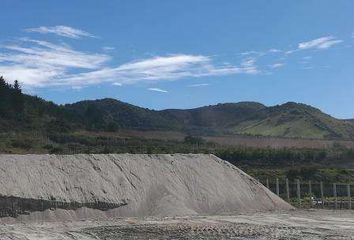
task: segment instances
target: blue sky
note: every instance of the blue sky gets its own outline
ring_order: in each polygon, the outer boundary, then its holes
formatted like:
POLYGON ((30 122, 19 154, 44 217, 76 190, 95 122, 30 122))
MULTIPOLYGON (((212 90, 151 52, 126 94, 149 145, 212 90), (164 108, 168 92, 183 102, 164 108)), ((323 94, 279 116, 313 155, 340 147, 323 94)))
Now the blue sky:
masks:
POLYGON ((34 1, 2 0, 0 20, 0 73, 10 81, 17 79, 23 84, 24 91, 61 104, 87 99, 110 97, 141 106, 155 109, 176 108, 188 108, 225 102, 257 101, 267 105, 280 104, 289 101, 301 102, 315 106, 332 115, 341 118, 354 118, 354 13, 354 1, 300 0, 257 0, 253 1, 213 0, 180 0, 176 1, 156 0, 97 1, 89 0, 34 1))

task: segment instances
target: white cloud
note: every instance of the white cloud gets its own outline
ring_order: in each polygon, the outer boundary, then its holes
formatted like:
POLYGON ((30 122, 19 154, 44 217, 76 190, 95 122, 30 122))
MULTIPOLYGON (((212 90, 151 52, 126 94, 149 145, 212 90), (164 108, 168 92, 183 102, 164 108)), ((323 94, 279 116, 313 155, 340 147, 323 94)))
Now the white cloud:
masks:
POLYGON ((296 49, 292 50, 288 50, 284 53, 287 55, 289 55, 295 52, 299 51, 299 49, 296 49))
POLYGON ((298 43, 298 49, 302 50, 307 49, 326 49, 331 47, 342 42, 344 42, 332 36, 325 36, 327 37, 323 37, 315 39, 310 41, 298 43))
POLYGON ((110 56, 102 54, 92 54, 78 51, 74 50, 69 47, 65 45, 57 45, 50 42, 26 39, 23 39, 22 44, 14 44, 10 45, 0 46, 2 49, 7 50, 7 53, 1 54, 0 57, 0 62, 7 62, 16 63, 28 66, 43 66, 43 65, 59 67, 67 67, 91 69, 95 69, 101 66, 110 59, 110 56))
POLYGON ((279 53, 283 51, 279 49, 271 48, 273 49, 269 49, 268 52, 271 53, 279 53))
POLYGON ((256 56, 260 57, 266 55, 266 52, 257 51, 251 50, 252 51, 247 51, 240 53, 240 55, 245 56, 256 56))
MULTIPOLYGON (((343 41, 332 36, 329 36, 299 43, 297 47, 288 50, 272 48, 264 51, 251 51, 240 53, 242 61, 236 65, 223 61, 216 62, 212 56, 180 54, 157 56, 128 62, 113 66, 109 62, 112 57, 108 55, 115 47, 107 46, 101 48, 103 53, 92 53, 76 50, 63 43, 57 44, 51 42, 29 39, 25 39, 5 45, 0 45, 0 75, 4 75, 10 82, 17 79, 28 87, 67 86, 76 89, 89 85, 104 83, 109 83, 115 86, 119 86, 141 82, 171 81, 186 78, 196 78, 210 76, 218 76, 242 74, 267 74, 270 70, 284 66, 283 62, 292 53, 310 49, 327 49, 343 41), (276 63, 269 65, 270 63, 276 61, 276 63)), ((61 26, 43 27, 26 29, 27 32, 50 33, 76 39, 84 37, 94 37, 93 35, 82 30, 66 26, 61 26)), ((207 83, 188 85, 192 87, 198 87, 207 86, 207 83)), ((305 55, 303 63, 311 58, 305 55)))
POLYGON ((260 53, 257 51, 252 51, 254 50, 250 51, 246 51, 241 53, 241 55, 245 56, 252 55, 256 55, 260 53))
POLYGON ((256 74, 260 72, 257 67, 256 64, 256 59, 251 57, 252 58, 247 58, 242 61, 241 64, 242 71, 245 73, 252 74, 256 74))
POLYGON ((60 75, 61 75, 62 71, 59 69, 53 68, 49 66, 40 68, 23 66, 24 65, 14 65, 8 66, 4 65, 0 65, 0 75, 4 76, 6 80, 11 81, 18 80, 23 84, 27 86, 43 86, 47 84, 48 83, 48 79, 53 79, 60 75))
POLYGON ((116 49, 114 47, 106 46, 101 48, 105 51, 112 51, 116 49))
POLYGON ((164 93, 168 93, 168 91, 158 88, 148 88, 149 91, 152 91, 164 93))
POLYGON ((193 84, 187 86, 189 87, 203 87, 211 85, 207 83, 201 83, 199 84, 193 84))
POLYGON ((34 87, 57 86, 61 85, 66 86, 83 86, 93 84, 98 84, 104 82, 110 82, 117 86, 121 84, 130 84, 142 81, 148 82, 174 80, 190 77, 218 76, 222 75, 239 74, 253 74, 258 73, 257 67, 253 58, 247 58, 238 66, 227 64, 223 64, 219 65, 214 63, 212 58, 208 56, 198 55, 188 55, 182 54, 165 56, 161 56, 124 63, 115 67, 108 66, 108 61, 112 58, 105 54, 89 53, 75 50, 67 45, 29 39, 22 39, 21 41, 11 44, 0 46, 0 72, 11 81, 18 78, 24 85, 28 85, 34 87))
POLYGON ((108 67, 93 71, 69 75, 62 77, 58 85, 68 85, 72 84, 77 85, 86 84, 95 84, 103 82, 118 82, 122 84, 130 84, 142 81, 151 82, 173 80, 190 77, 217 76, 235 74, 256 74, 256 67, 253 63, 244 64, 239 67, 227 65, 218 66, 213 64, 210 57, 198 55, 171 55, 169 56, 160 56, 131 62, 123 64, 117 67, 108 67))
MULTIPOLYGON (((150 82, 175 80, 183 78, 195 78, 209 76, 216 76, 242 74, 256 74, 260 72, 257 67, 255 58, 250 57, 245 59, 238 65, 234 65, 227 63, 216 63, 211 56, 180 54, 160 56, 124 63, 117 66, 113 66, 108 63, 111 58, 107 53, 115 48, 107 46, 101 48, 107 54, 86 52, 73 49, 68 45, 63 43, 59 44, 51 42, 25 38, 5 45, 0 45, 0 74, 4 75, 10 82, 17 79, 28 87, 67 86, 77 89, 83 86, 108 82, 115 86, 120 86, 123 84, 131 84, 139 82, 150 82)), ((67 26, 58 25, 60 26, 43 26, 36 28, 29 28, 24 30, 28 32, 46 34, 54 34, 65 37, 76 39, 84 37, 94 37, 93 35, 85 31, 67 26)), ((264 53, 256 52, 248 53, 257 55, 257 56, 264 53)))
POLYGON ((283 67, 285 64, 283 63, 275 63, 269 66, 274 69, 277 68, 283 67))
POLYGON ((25 85, 38 86, 42 86, 51 85, 57 82, 62 78, 68 75, 69 72, 76 70, 95 70, 103 67, 106 62, 110 60, 110 56, 102 54, 95 54, 76 51, 65 45, 59 45, 44 41, 40 41, 28 39, 24 39, 18 43, 0 46, 0 73, 6 77, 10 81, 17 79, 25 85))
POLYGON ((49 27, 43 26, 36 28, 29 28, 24 30, 28 32, 33 32, 37 33, 46 34, 50 33, 55 34, 60 36, 69 38, 78 39, 82 37, 95 37, 95 36, 85 31, 79 29, 71 28, 73 27, 58 25, 60 26, 53 26, 49 27))

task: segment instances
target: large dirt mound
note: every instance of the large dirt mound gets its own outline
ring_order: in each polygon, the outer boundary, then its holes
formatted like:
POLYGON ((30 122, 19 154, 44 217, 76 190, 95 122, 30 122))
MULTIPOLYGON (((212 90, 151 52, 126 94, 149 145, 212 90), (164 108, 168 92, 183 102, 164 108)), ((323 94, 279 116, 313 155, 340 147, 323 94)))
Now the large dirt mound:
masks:
POLYGON ((81 154, 79 155, 0 155, 0 210, 4 214, 14 215, 13 209, 17 208, 15 215, 52 208, 75 209, 85 207, 108 211, 115 216, 155 216, 234 213, 275 210, 287 210, 293 208, 267 189, 261 184, 234 166, 212 155, 194 154, 151 155, 137 154, 113 154, 91 155, 81 154))

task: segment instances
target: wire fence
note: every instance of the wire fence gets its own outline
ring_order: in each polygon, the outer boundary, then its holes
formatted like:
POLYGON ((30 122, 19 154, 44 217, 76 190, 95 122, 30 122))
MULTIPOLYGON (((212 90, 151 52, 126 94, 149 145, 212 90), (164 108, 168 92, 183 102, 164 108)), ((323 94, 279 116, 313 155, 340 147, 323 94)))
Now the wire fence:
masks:
POLYGON ((354 200, 352 196, 354 192, 354 183, 332 183, 324 182, 302 181, 298 179, 291 181, 288 179, 282 179, 276 178, 274 179, 266 179, 259 181, 265 186, 277 195, 293 205, 297 207, 308 208, 318 208, 341 209, 352 209, 354 200))

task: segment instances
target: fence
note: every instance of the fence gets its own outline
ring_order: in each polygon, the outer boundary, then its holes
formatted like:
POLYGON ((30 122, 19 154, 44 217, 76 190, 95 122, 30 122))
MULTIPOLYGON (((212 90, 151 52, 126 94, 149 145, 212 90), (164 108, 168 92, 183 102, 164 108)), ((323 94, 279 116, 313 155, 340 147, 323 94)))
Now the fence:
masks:
POLYGON ((354 184, 344 183, 312 182, 314 181, 301 181, 298 179, 291 181, 287 179, 281 179, 278 178, 274 179, 265 179, 264 181, 260 180, 266 187, 279 196, 288 202, 294 205, 294 206, 306 208, 309 207, 328 208, 333 209, 352 209, 352 204, 354 200, 352 197, 352 193, 354 193, 354 184))

